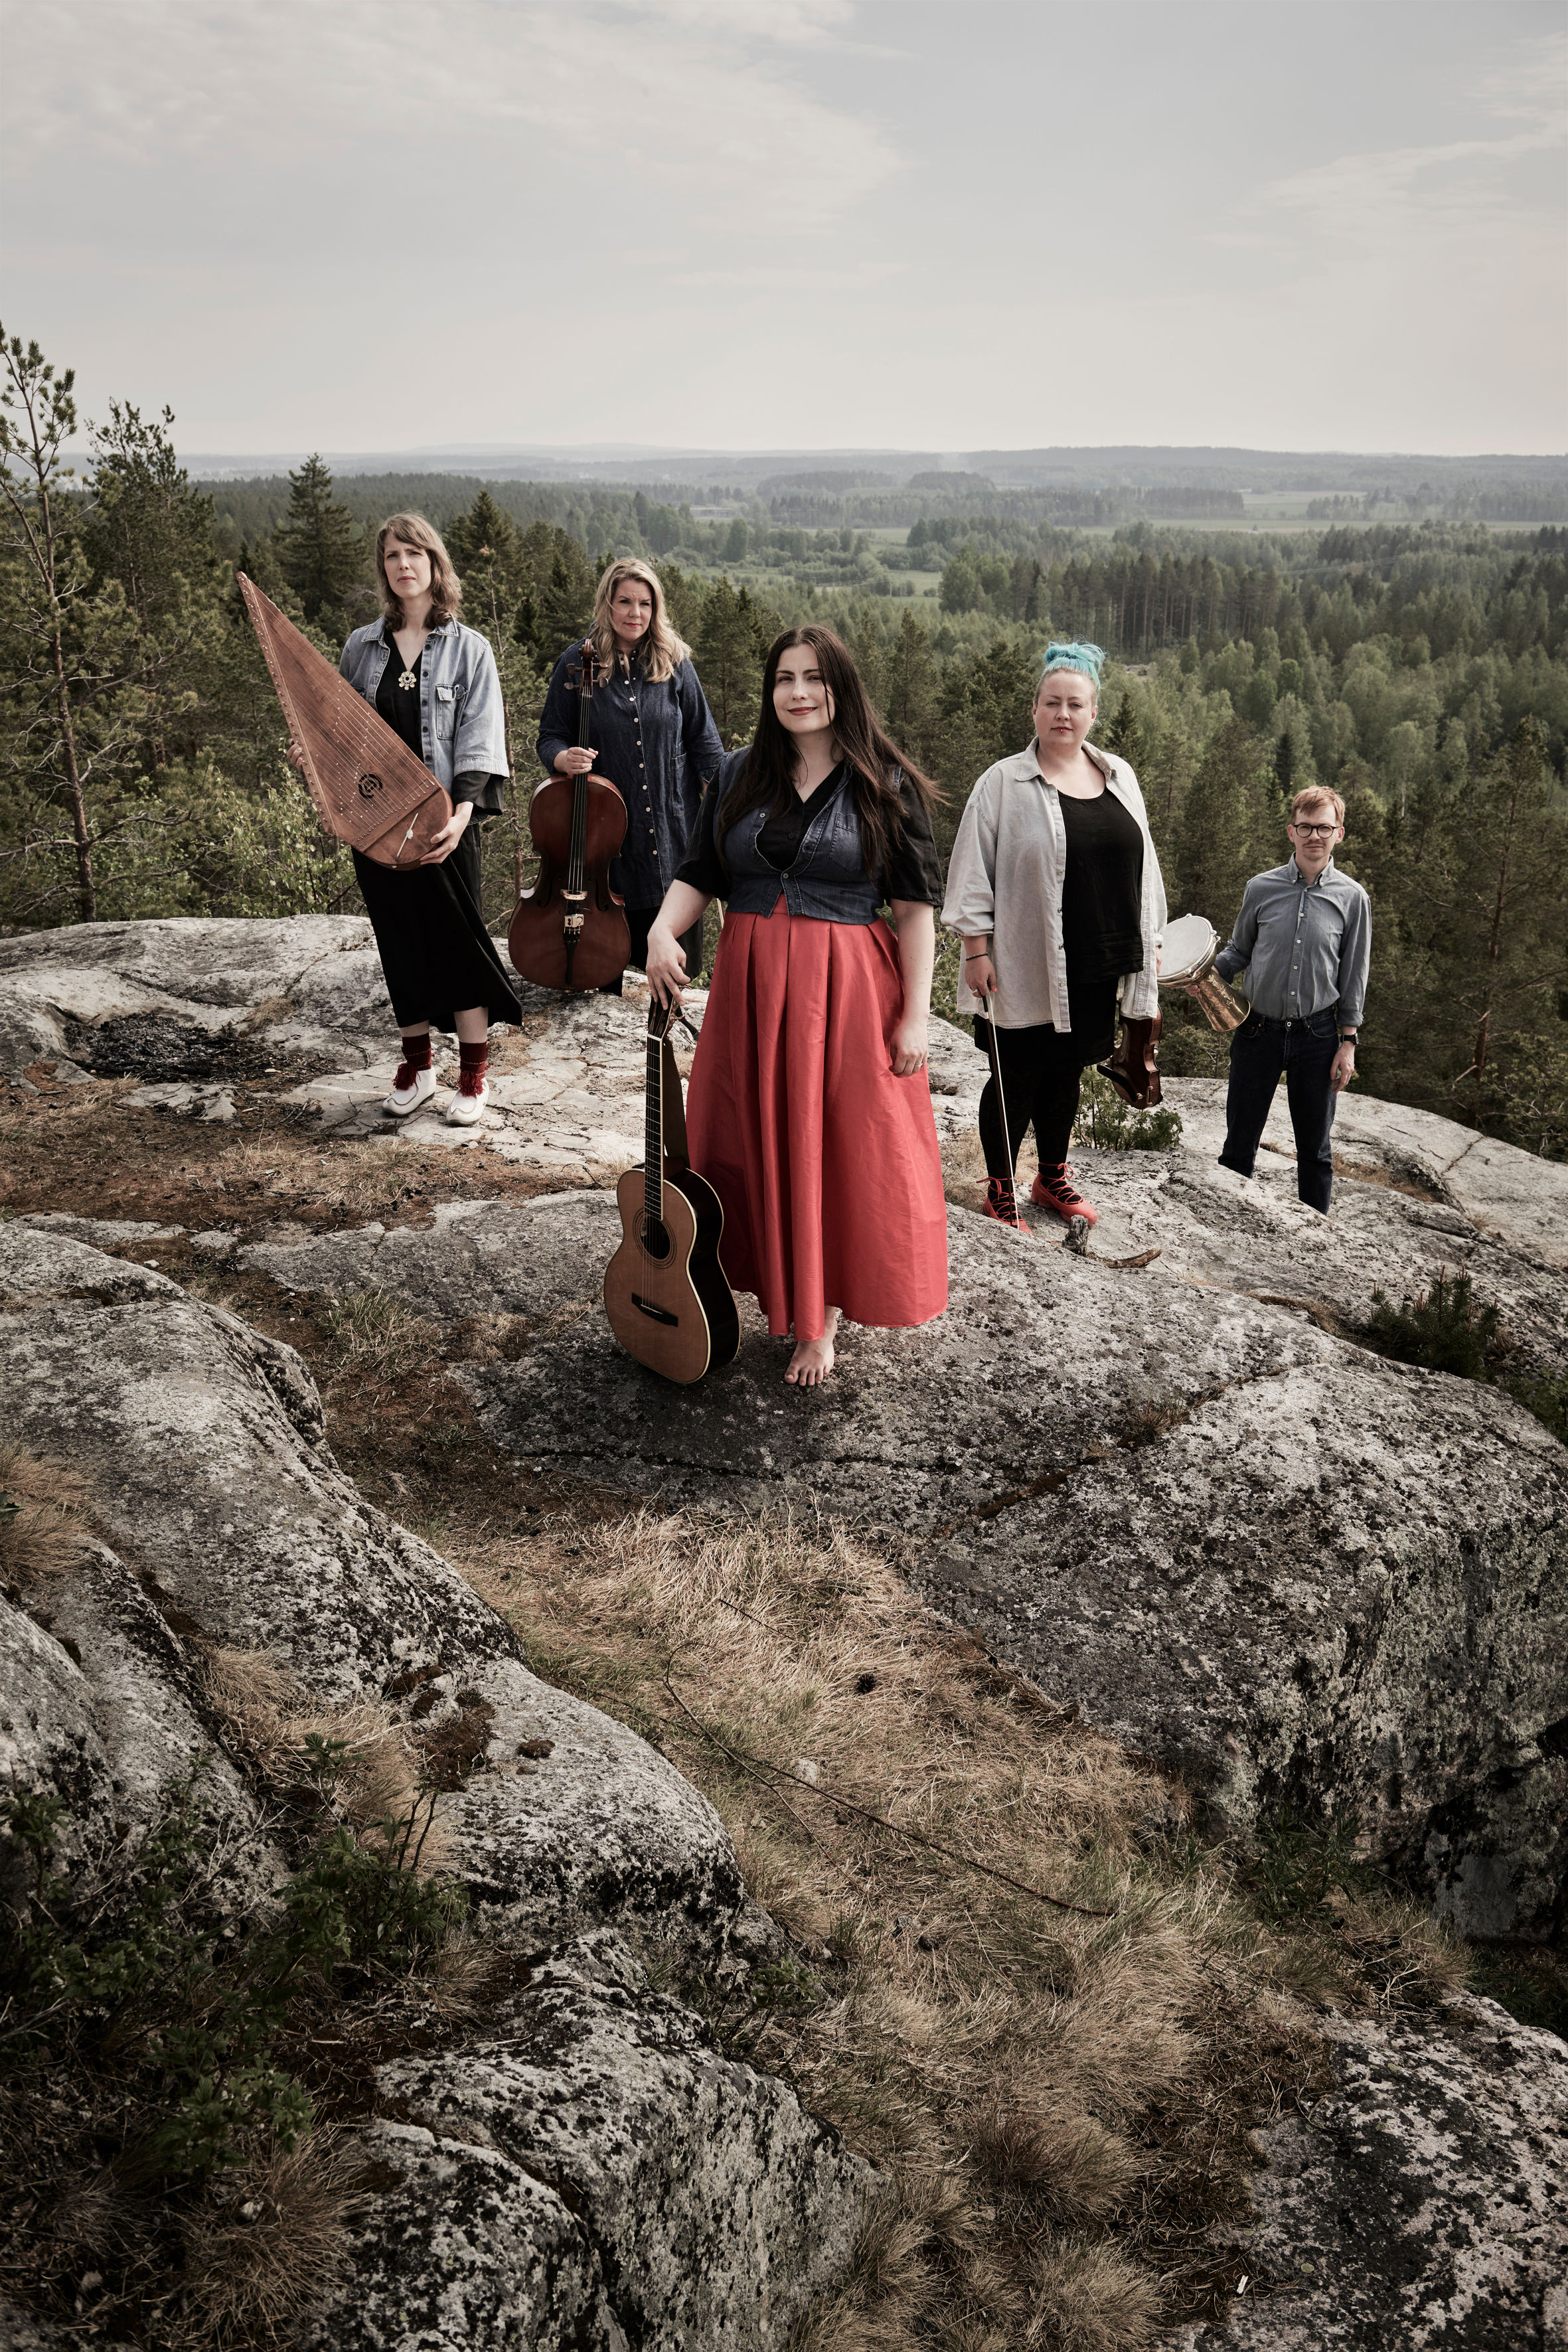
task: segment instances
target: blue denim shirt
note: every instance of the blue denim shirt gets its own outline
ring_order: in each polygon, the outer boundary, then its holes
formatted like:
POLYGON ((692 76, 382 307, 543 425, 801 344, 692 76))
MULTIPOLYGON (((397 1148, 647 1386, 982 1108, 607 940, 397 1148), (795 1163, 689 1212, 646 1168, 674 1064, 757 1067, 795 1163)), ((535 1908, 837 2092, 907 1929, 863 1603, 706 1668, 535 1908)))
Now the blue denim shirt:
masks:
MULTIPOLYGON (((472 801, 478 814, 496 814, 501 808, 501 788, 509 778, 502 698, 493 650, 483 635, 453 619, 432 630, 425 644, 421 679, 421 729, 424 762, 456 802, 472 801)), ((380 620, 353 631, 342 649, 340 673, 373 706, 391 652, 380 620)))
MULTIPOLYGON (((590 740, 595 751, 595 771, 615 784, 627 805, 627 830, 622 851, 611 866, 611 885, 632 908, 657 908, 673 881, 705 788, 719 769, 723 749, 694 667, 684 660, 668 679, 655 684, 621 663, 597 688, 593 698, 590 740)), ((570 680, 584 648, 576 642, 556 662, 541 720, 536 751, 548 772, 560 752, 577 746, 581 697, 570 680)))
POLYGON ((1252 1010, 1269 1019, 1300 1019, 1337 1007, 1341 1025, 1358 1029, 1363 1016, 1371 950, 1371 908, 1367 893, 1358 882, 1338 871, 1331 858, 1316 883, 1307 884, 1292 856, 1282 866, 1254 877, 1247 884, 1232 938, 1215 959, 1215 971, 1228 982, 1246 967, 1252 1010))

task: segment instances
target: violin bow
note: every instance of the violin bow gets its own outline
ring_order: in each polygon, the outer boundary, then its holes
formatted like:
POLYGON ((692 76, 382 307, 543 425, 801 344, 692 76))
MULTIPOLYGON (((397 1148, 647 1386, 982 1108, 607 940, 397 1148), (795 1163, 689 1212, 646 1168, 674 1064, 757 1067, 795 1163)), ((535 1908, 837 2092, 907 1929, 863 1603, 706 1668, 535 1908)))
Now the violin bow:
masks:
POLYGON ((1003 1126, 1004 1143, 1011 1166, 1013 1149, 995 1032, 994 1003, 1000 990, 993 990, 988 996, 986 1021, 988 1055, 1003 1126))

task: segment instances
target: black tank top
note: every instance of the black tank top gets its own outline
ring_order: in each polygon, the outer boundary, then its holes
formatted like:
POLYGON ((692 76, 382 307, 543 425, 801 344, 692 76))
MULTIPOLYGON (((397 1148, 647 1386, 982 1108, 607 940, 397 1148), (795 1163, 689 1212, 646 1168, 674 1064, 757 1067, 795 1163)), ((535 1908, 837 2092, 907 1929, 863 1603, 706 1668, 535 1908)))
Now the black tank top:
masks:
POLYGON ((1069 983, 1118 976, 1143 970, 1141 901, 1143 848, 1142 832, 1134 817, 1108 788, 1089 801, 1058 793, 1067 842, 1062 906, 1064 950, 1069 983))

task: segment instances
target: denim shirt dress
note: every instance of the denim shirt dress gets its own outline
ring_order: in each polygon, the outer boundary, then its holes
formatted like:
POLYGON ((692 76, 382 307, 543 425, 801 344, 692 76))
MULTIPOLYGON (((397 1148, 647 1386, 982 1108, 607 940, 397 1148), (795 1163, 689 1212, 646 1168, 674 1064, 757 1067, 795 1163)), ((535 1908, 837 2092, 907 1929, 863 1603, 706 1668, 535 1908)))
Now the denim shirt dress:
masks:
MULTIPOLYGON (((694 667, 688 659, 666 680, 654 683, 623 662, 598 685, 593 697, 589 740, 595 751, 595 771, 618 788, 627 807, 627 829, 621 853, 610 866, 611 886, 633 909, 658 908, 674 877, 706 786, 720 767, 723 749, 694 667)), ((552 774, 558 753, 578 744, 581 696, 571 681, 584 647, 576 642, 556 662, 544 706, 536 749, 542 764, 552 774)))

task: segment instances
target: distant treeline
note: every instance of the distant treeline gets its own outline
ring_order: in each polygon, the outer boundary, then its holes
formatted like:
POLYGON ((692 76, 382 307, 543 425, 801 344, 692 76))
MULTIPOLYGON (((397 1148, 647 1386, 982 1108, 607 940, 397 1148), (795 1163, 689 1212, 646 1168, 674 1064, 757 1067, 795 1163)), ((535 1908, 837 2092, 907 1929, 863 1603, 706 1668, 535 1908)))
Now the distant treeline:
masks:
MULTIPOLYGON (((1098 740, 1130 758, 1141 776, 1173 905, 1230 928, 1247 876, 1282 858, 1289 793, 1310 780, 1333 783, 1350 809, 1342 861, 1373 893, 1376 943, 1361 1063, 1371 1091, 1462 1118, 1532 1150, 1568 1158, 1568 530, 1491 533, 1474 526, 1345 517, 1328 530, 1269 534, 1136 520, 1105 538, 1008 512, 922 513, 891 559, 941 572, 941 598, 899 603, 879 547, 848 525, 812 531, 747 511, 708 518, 630 487, 458 482, 449 476, 334 481, 318 459, 279 484, 192 484, 160 424, 113 404, 74 484, 64 469, 77 421, 69 387, 15 344, 4 355, 14 405, 3 413, 6 530, 0 549, 0 930, 85 919, 356 908, 352 870, 285 762, 282 720, 234 583, 237 558, 331 657, 350 627, 377 612, 367 530, 399 506, 419 506, 442 526, 464 583, 464 618, 489 638, 500 670, 517 786, 486 843, 486 911, 500 929, 531 863, 525 814, 549 667, 587 622, 598 562, 620 549, 652 554, 728 745, 750 740, 767 644, 782 624, 820 617, 846 634, 893 735, 942 789, 938 838, 945 848, 974 776, 1028 740, 1032 689, 1050 635, 1089 635, 1110 649, 1098 740)), ((1216 1070, 1223 1050, 1178 997, 1168 1006, 1167 1069, 1216 1070)), ((939 1001, 952 1005, 952 942, 939 967, 939 1001)))

